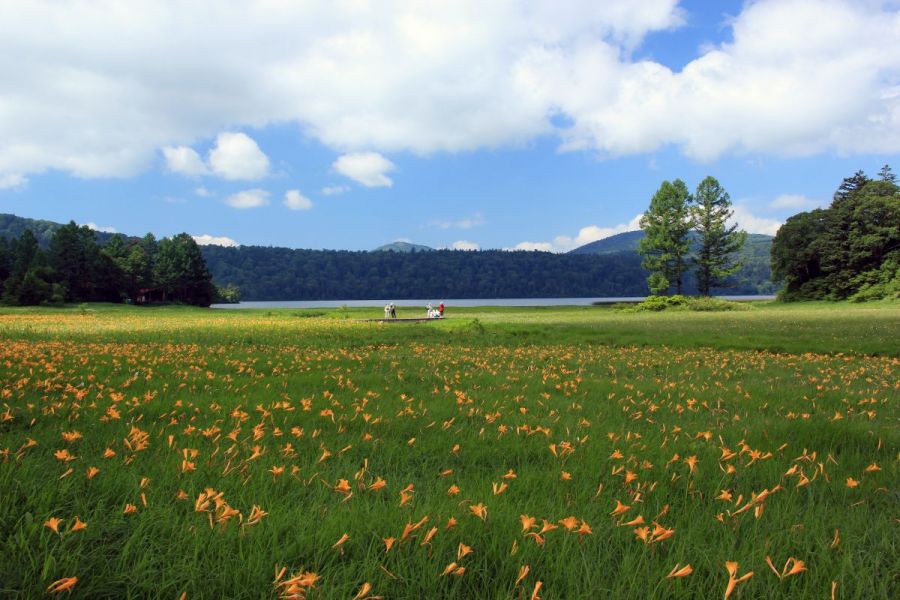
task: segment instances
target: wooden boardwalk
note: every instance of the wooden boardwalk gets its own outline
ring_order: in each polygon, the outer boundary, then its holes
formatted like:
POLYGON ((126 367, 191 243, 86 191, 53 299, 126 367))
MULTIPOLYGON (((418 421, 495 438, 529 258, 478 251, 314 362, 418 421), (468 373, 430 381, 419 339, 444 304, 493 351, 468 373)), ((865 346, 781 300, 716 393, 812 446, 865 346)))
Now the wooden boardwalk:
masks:
POLYGON ((427 317, 422 317, 420 318, 387 318, 359 319, 356 321, 363 322, 394 323, 409 322, 441 321, 446 319, 446 317, 431 318, 427 317))

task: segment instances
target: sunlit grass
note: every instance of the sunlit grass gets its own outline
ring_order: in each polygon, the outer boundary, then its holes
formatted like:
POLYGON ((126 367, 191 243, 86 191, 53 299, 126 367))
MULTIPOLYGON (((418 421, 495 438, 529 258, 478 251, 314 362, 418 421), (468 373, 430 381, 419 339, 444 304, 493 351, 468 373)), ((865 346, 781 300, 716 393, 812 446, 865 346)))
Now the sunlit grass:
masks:
POLYGON ((840 598, 896 597, 898 492, 899 311, 892 304, 873 308, 762 305, 736 314, 629 315, 607 308, 453 310, 445 322, 379 325, 355 320, 379 315, 370 310, 240 312, 102 307, 1 311, 0 325, 0 597, 41 597, 52 583, 76 576, 71 597, 275 598, 291 576, 314 572, 292 589, 310 598, 386 597, 531 598, 630 597, 723 596, 729 581, 726 561, 738 562, 734 597, 829 598, 834 584, 840 598), (692 566, 687 576, 666 578, 677 567, 692 566), (524 528, 522 516, 535 518, 534 528, 524 528), (73 532, 76 515, 87 527, 73 532), (46 523, 61 518, 55 533, 46 523))

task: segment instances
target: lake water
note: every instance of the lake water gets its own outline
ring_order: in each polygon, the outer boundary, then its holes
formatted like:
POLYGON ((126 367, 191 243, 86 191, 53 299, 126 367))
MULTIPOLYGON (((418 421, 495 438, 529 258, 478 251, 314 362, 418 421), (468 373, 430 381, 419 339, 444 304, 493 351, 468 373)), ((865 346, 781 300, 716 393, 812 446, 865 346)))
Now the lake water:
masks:
MULTIPOLYGON (((573 306, 587 306, 596 303, 640 302, 646 297, 596 297, 594 298, 512 298, 490 299, 419 299, 393 300, 397 307, 410 307, 423 308, 430 303, 436 307, 442 300, 447 307, 472 307, 491 306, 514 307, 573 306)), ((298 301, 249 301, 236 304, 213 304, 211 308, 230 309, 265 309, 288 308, 301 309, 314 308, 375 307, 381 308, 392 301, 383 299, 373 299, 371 300, 320 300, 298 301)), ((737 301, 756 300, 773 300, 775 296, 716 296, 723 299, 737 301)))

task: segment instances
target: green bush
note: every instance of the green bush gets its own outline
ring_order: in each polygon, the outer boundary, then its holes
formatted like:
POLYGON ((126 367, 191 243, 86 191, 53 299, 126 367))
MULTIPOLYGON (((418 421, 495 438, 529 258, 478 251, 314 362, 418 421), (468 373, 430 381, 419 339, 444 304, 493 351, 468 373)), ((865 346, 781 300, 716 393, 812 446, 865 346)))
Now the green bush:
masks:
POLYGON ((712 297, 690 297, 682 295, 674 295, 672 296, 649 296, 642 302, 624 309, 629 312, 639 312, 648 311, 657 312, 666 310, 699 311, 707 312, 718 311, 748 310, 749 306, 712 297))

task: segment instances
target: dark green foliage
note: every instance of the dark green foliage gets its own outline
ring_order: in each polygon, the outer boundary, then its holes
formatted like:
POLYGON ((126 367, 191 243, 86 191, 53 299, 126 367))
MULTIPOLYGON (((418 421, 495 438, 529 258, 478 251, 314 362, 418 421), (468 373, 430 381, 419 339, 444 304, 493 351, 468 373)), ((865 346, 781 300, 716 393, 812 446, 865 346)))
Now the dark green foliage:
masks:
POLYGON ((209 270, 197 244, 189 234, 182 233, 170 238, 165 238, 160 243, 155 265, 155 282, 164 291, 166 299, 172 299, 198 306, 209 306, 215 295, 215 290, 209 270))
MULTIPOLYGON (((78 226, 74 221, 56 230, 50 240, 48 258, 50 265, 53 269, 55 280, 65 288, 65 301, 119 301, 122 273, 114 261, 108 254, 101 252, 93 230, 86 226, 78 226)), ((119 236, 114 236, 111 240, 114 246, 122 243, 119 236)))
POLYGON ((239 288, 233 285, 228 285, 224 286, 216 286, 215 291, 214 303, 218 303, 235 304, 240 302, 241 296, 239 288))
MULTIPOLYGON (((741 265, 737 272, 729 276, 718 286, 712 286, 712 294, 756 294, 763 295, 774 294, 779 288, 771 281, 771 260, 770 255, 772 236, 752 233, 747 235, 745 244, 734 255, 734 261, 741 265)), ((619 252, 630 252, 637 253, 639 241, 646 236, 642 230, 618 234, 577 248, 569 254, 607 254, 619 252)), ((686 293, 694 293, 697 289, 694 273, 690 272, 686 276, 684 285, 686 293)), ((699 246, 699 239, 696 232, 692 232, 688 235, 691 240, 691 250, 695 255, 699 246)))
POLYGON ((728 226, 727 222, 732 215, 730 197, 715 178, 707 177, 698 185, 694 198, 694 202, 690 210, 697 239, 697 247, 692 260, 696 266, 697 287, 700 295, 709 296, 712 288, 727 286, 727 278, 740 270, 741 264, 732 258, 743 246, 746 240, 747 233, 737 230, 737 225, 728 226))
POLYGON ((893 173, 891 168, 889 165, 885 164, 879 172, 879 177, 881 181, 886 181, 892 183, 896 183, 897 181, 896 175, 893 173))
POLYGON ((852 297, 858 300, 895 296, 900 290, 900 188, 889 179, 889 169, 883 169, 883 180, 861 182, 860 171, 852 178, 845 179, 831 207, 792 216, 779 231, 772 245, 773 276, 786 283, 783 295, 785 299, 821 299, 838 300, 852 297), (856 184, 846 184, 855 178, 856 184))
POLYGON ((558 254, 534 252, 483 251, 473 252, 445 250, 412 253, 297 250, 251 246, 236 248, 205 246, 202 250, 214 279, 220 285, 236 285, 244 300, 282 300, 410 298, 509 298, 624 296, 644 296, 647 292, 639 257, 632 252, 605 256, 558 254))
POLYGON ((683 278, 690 249, 689 233, 692 227, 690 212, 691 196, 683 181, 677 178, 674 182, 664 181, 651 200, 650 206, 641 219, 641 227, 645 234, 639 243, 638 251, 643 258, 642 267, 650 272, 653 279, 651 291, 655 293, 665 292, 668 287, 660 289, 665 284, 674 285, 676 294, 681 294, 683 290, 683 278))
POLYGON ((20 237, 9 245, 8 258, 9 272, 3 283, 2 301, 6 303, 16 305, 39 304, 49 302, 53 299, 54 290, 50 281, 52 272, 47 265, 46 256, 39 246, 37 238, 27 229, 20 237))
POLYGON ((143 289, 163 288, 167 300, 208 307, 214 296, 214 288, 202 254, 193 239, 185 233, 162 241, 163 251, 158 252, 156 240, 150 234, 142 240, 116 234, 108 237, 105 245, 99 246, 94 232, 87 227, 72 223, 54 228, 45 253, 41 248, 37 236, 27 229, 17 238, 0 238, 0 281, 3 303, 18 305, 95 301, 120 302, 126 299, 137 301, 143 289), (159 279, 155 278, 153 258, 160 254, 159 279))

